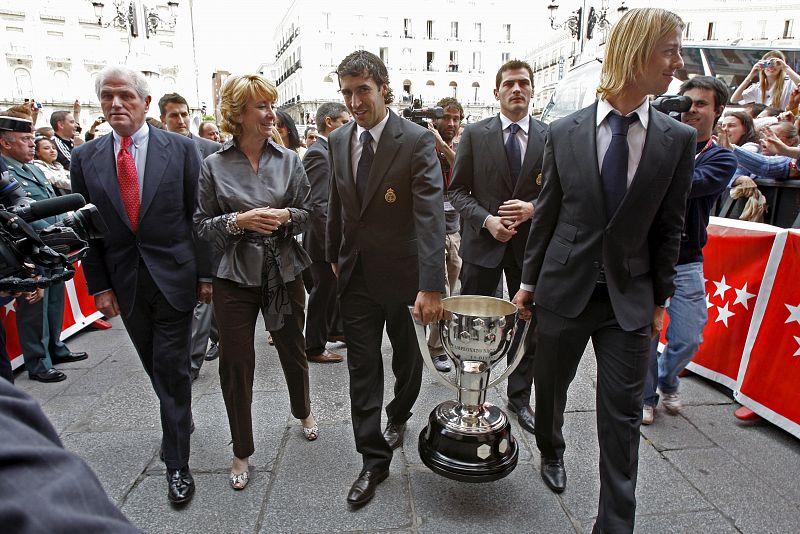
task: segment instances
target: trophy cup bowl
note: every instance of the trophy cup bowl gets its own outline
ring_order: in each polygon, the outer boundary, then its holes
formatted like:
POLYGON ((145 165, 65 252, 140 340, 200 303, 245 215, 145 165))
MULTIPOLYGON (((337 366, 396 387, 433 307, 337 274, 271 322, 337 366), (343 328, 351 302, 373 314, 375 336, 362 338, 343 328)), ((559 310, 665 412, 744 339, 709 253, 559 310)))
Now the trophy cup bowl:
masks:
POLYGON ((429 350, 424 326, 414 319, 418 343, 425 363, 440 382, 457 392, 459 398, 439 404, 430 414, 428 424, 419 436, 419 453, 424 464, 436 473, 451 479, 467 482, 488 482, 505 477, 517 466, 518 446, 510 431, 510 424, 506 415, 500 408, 485 401, 486 391, 506 378, 518 365, 524 353, 526 335, 530 323, 518 318, 517 306, 503 299, 480 296, 455 296, 443 299, 444 317, 437 325, 445 352, 454 364, 456 379, 452 382, 435 369, 429 350), (513 355, 504 372, 490 382, 491 370, 508 355, 513 355))

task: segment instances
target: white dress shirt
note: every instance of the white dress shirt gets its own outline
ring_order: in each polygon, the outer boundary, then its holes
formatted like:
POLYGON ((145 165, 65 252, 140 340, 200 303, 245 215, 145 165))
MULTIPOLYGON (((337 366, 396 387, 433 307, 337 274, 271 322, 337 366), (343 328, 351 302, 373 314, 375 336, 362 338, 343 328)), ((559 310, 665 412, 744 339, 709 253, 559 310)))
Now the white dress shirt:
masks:
MULTIPOLYGON (((137 171, 139 187, 139 192, 140 200, 142 195, 149 138, 149 125, 145 122, 132 136, 132 142, 128 150, 131 154, 134 160, 137 171)), ((116 163, 121 146, 122 137, 116 131, 112 130, 114 142, 114 155, 116 163)))
POLYGON ((361 134, 365 131, 369 131, 373 139, 371 145, 373 149, 373 153, 376 152, 379 141, 383 131, 388 121, 390 112, 387 108, 385 117, 377 124, 368 130, 359 125, 356 126, 355 134, 351 140, 351 161, 354 183, 357 178, 357 170, 362 151, 361 134))

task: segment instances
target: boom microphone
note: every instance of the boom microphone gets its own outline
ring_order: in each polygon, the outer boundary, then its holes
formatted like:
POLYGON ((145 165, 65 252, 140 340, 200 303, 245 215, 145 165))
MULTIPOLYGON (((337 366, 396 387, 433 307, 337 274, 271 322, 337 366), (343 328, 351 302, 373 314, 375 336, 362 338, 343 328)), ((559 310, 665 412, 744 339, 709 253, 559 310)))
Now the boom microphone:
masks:
POLYGON ((86 205, 85 200, 81 194, 75 193, 49 199, 32 202, 28 205, 15 208, 14 213, 26 222, 36 221, 41 219, 74 211, 86 205))

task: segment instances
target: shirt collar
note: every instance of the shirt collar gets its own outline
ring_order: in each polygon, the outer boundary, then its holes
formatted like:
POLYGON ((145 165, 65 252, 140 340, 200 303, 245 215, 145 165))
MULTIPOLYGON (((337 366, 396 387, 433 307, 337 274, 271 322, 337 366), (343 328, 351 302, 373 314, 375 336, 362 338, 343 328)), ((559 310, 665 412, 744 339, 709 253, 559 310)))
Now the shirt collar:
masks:
MULTIPOLYGON (((139 148, 140 145, 149 138, 149 126, 146 121, 145 121, 141 127, 132 135, 132 143, 134 147, 139 148)), ((115 141, 117 143, 121 146, 122 138, 116 131, 112 129, 112 133, 115 141)))
MULTIPOLYGON (((611 104, 604 99, 599 99, 597 105, 597 110, 596 125, 598 128, 608 115, 610 113, 614 112, 619 113, 611 104)), ((644 102, 631 113, 637 113, 638 117, 638 120, 646 131, 649 123, 649 113, 650 103, 649 98, 645 98, 644 102)))
MULTIPOLYGON (((530 116, 526 114, 523 118, 516 122, 517 126, 518 124, 520 128, 527 136, 529 127, 530 120, 530 116)), ((502 130, 506 130, 514 121, 505 116, 501 111, 499 115, 501 122, 502 130)))
POLYGON ((356 131, 356 139, 360 141, 361 135, 364 131, 369 131, 377 146, 383 131, 388 121, 390 113, 389 109, 387 107, 385 117, 377 124, 368 130, 358 125, 356 131))

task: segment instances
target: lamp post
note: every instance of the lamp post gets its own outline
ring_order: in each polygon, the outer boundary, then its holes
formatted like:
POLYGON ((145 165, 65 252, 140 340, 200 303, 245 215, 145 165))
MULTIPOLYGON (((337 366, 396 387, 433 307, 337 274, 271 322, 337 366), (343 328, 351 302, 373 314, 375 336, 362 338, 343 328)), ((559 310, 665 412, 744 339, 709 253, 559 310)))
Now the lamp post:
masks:
MULTIPOLYGON (((139 36, 137 4, 132 0, 114 0, 115 13, 110 21, 103 22, 103 13, 105 5, 102 1, 90 0, 99 26, 104 27, 112 26, 122 29, 127 29, 133 37, 139 36)), ((170 14, 169 18, 162 18, 156 9, 142 5, 142 20, 145 26, 145 37, 150 38, 151 34, 155 35, 160 29, 174 30, 177 23, 176 11, 179 6, 179 2, 172 0, 167 3, 170 14)))
MULTIPOLYGON (((567 29, 574 38, 579 41, 581 54, 585 46, 585 41, 594 39, 594 31, 596 26, 605 32, 609 29, 612 24, 607 18, 609 9, 608 0, 601 0, 601 5, 598 11, 591 5, 587 11, 586 0, 583 0, 581 7, 574 11, 562 22, 558 24, 556 22, 556 14, 559 8, 558 3, 552 2, 547 6, 550 13, 549 17, 551 28, 555 30, 562 29, 567 29)), ((628 9, 623 0, 617 10, 618 16, 622 16, 628 9)))

